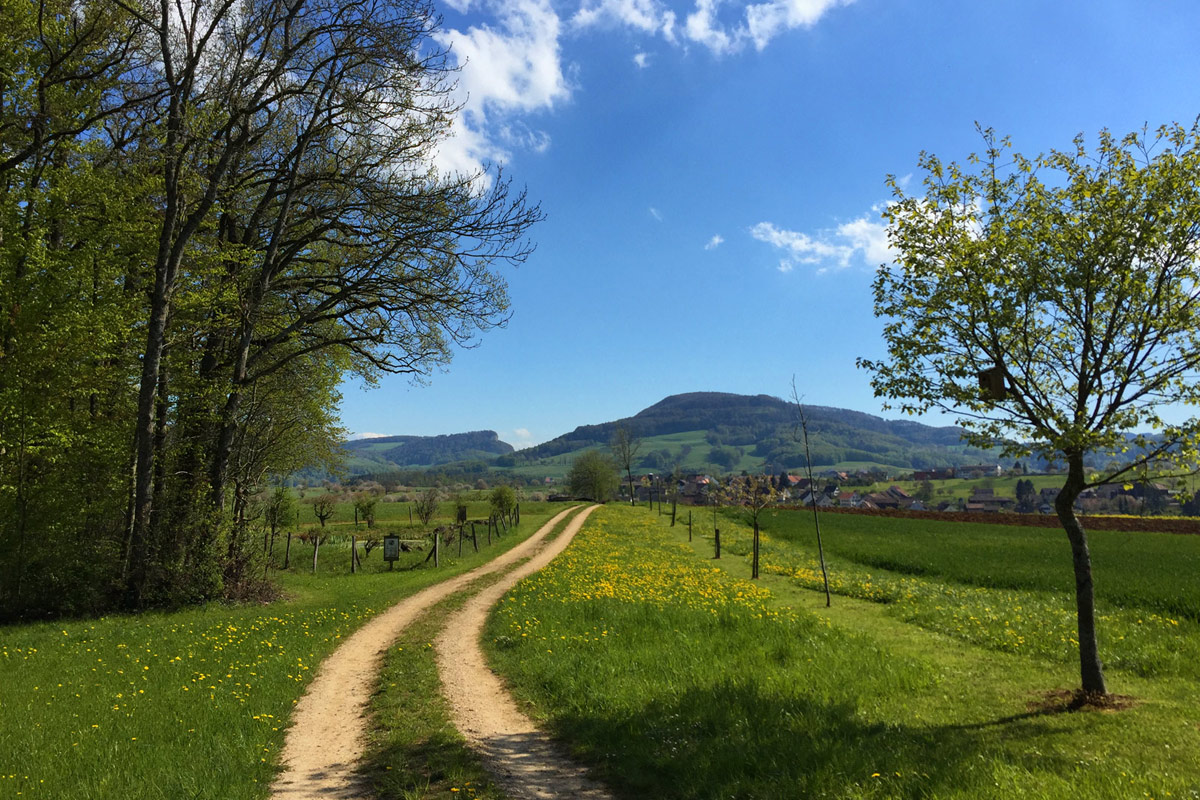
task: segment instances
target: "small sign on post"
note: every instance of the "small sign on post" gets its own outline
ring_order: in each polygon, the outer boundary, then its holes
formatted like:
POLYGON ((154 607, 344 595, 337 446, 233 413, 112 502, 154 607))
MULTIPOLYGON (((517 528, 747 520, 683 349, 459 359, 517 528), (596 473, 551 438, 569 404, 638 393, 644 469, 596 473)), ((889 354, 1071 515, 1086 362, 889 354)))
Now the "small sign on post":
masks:
POLYGON ((384 560, 389 563, 389 570, 393 569, 395 561, 399 560, 400 546, 400 537, 394 536, 385 536, 383 540, 384 550, 384 560))

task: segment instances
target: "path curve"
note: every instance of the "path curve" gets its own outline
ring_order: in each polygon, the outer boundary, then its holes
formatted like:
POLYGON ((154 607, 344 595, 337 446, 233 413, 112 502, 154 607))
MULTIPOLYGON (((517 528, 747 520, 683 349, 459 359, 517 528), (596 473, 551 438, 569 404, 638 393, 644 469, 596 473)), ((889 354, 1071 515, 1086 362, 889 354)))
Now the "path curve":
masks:
POLYGON ((534 557, 473 597, 460 609, 448 618, 435 646, 444 695, 451 706, 451 716, 457 728, 484 759, 485 764, 508 794, 515 798, 583 798, 587 800, 610 800, 611 794, 586 776, 585 770, 566 755, 519 710, 496 674, 488 667, 479 643, 488 612, 517 582, 539 570, 565 549, 587 518, 599 506, 591 506, 572 519, 565 531, 534 557))
POLYGON ((405 627, 426 610, 483 575, 494 573, 534 553, 549 533, 568 515, 577 509, 577 505, 560 512, 525 541, 479 567, 426 588, 398 602, 363 625, 324 660, 310 686, 295 706, 281 755, 282 769, 272 786, 272 800, 356 800, 372 796, 357 770, 364 750, 368 701, 376 685, 383 654, 405 627))

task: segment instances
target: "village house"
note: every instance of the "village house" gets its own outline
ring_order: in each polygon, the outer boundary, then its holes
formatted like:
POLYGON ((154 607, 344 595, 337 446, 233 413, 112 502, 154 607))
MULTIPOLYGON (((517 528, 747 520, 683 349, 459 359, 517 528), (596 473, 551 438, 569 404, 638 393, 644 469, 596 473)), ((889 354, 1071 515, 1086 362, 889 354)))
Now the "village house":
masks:
POLYGON ((955 470, 953 467, 944 469, 916 470, 913 473, 913 480, 918 482, 928 480, 941 480, 950 479, 955 477, 955 470))
POLYGON ((1015 503, 1015 498, 996 495, 992 488, 976 488, 968 499, 966 505, 966 510, 970 512, 995 513, 1011 511, 1015 503))
POLYGON ((983 464, 979 465, 961 466, 955 468, 954 472, 956 477, 974 479, 978 478, 999 477, 1002 473, 1002 467, 998 464, 990 465, 983 464))

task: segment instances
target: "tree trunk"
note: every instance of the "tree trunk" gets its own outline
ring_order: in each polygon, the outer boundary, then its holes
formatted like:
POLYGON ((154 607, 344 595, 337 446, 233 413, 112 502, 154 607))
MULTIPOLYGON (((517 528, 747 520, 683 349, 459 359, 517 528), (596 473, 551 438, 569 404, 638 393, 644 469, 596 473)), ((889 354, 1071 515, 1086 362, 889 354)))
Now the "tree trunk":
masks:
POLYGON ((1094 591, 1090 555, 1086 533, 1076 516, 1073 507, 1075 501, 1085 486, 1083 458, 1082 454, 1070 454, 1068 458, 1068 477, 1055 502, 1057 514, 1066 532, 1071 545, 1076 591, 1077 622, 1082 688, 1085 692, 1107 694, 1099 652, 1095 621, 1094 591))
POLYGON ((351 574, 357 573, 356 572, 357 539, 355 535, 352 535, 351 540, 351 559, 350 570, 351 574))
POLYGON ((752 579, 757 579, 759 575, 760 531, 757 519, 753 524, 752 570, 752 579))
POLYGON ((292 532, 288 530, 285 551, 285 559, 283 567, 284 570, 288 570, 290 565, 290 548, 292 541, 292 532))
MULTIPOLYGON (((170 309, 170 293, 174 283, 175 271, 169 261, 165 269, 159 267, 151 300, 151 309, 147 326, 147 340, 143 355, 135 427, 134 451, 135 455, 133 516, 130 547, 131 553, 129 574, 125 589, 127 606, 139 607, 147 575, 153 492, 156 411, 161 364, 170 309)), ((164 260, 160 254, 160 263, 164 260)))
POLYGON ((211 463, 209 467, 210 495, 213 508, 219 512, 224 510, 225 500, 225 484, 228 473, 228 467, 237 428, 236 418, 240 408, 241 392, 235 388, 228 396, 222 410, 222 415, 211 463))

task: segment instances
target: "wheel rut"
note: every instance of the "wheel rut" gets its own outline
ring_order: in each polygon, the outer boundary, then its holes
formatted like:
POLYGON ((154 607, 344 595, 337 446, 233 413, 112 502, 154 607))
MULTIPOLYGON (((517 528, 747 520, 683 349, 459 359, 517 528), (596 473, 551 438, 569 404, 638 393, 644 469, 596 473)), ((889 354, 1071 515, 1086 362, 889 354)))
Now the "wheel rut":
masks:
POLYGON ((525 541, 485 564, 415 593, 368 621, 328 656, 294 710, 281 755, 281 771, 272 785, 272 800, 366 800, 373 795, 358 771, 365 748, 369 699, 377 684, 383 654, 408 624, 441 600, 466 588, 479 577, 503 570, 530 556, 540 559, 539 549, 550 532, 579 507, 573 507, 560 512, 525 541))
POLYGON ((435 643, 439 672, 454 724, 483 759, 485 765, 509 795, 520 800, 569 797, 590 800, 610 800, 611 796, 601 785, 587 777, 586 771, 520 711, 499 677, 488 666, 479 641, 490 609, 519 581, 543 568, 566 548, 596 506, 590 506, 572 519, 564 531, 530 560, 507 573, 499 581, 481 590, 448 618, 435 643))

